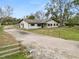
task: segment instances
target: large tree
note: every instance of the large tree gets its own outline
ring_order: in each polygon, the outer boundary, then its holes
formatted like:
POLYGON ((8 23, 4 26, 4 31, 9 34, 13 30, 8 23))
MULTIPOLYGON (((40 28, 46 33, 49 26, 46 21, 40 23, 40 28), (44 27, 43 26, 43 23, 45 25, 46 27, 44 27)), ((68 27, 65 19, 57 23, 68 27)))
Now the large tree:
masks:
POLYGON ((35 18, 35 16, 34 15, 30 15, 25 17, 28 19, 30 19, 34 20, 35 18))
POLYGON ((47 10, 46 17, 47 15, 49 19, 50 18, 54 19, 58 21, 60 21, 60 25, 63 26, 66 19, 68 19, 70 16, 71 11, 70 11, 72 3, 71 2, 73 1, 67 0, 68 1, 62 0, 50 0, 50 1, 47 5, 45 9, 47 10))
POLYGON ((72 3, 73 4, 75 9, 79 12, 79 0, 73 0, 72 3))
POLYGON ((8 6, 0 8, 0 21, 1 25, 5 20, 7 23, 7 19, 8 21, 13 20, 11 17, 11 16, 13 13, 13 8, 11 8, 11 7, 7 5, 8 6))
POLYGON ((69 26, 79 25, 79 15, 75 15, 75 16, 68 20, 67 19, 67 23, 65 23, 69 26))
POLYGON ((41 20, 45 19, 45 13, 42 11, 37 11, 34 15, 36 19, 41 20))
POLYGON ((4 13, 2 8, 0 8, 0 27, 3 19, 1 18, 4 17, 4 13))
POLYGON ((13 13, 13 8, 8 5, 5 7, 0 8, 0 18, 3 17, 10 17, 13 13))
POLYGON ((79 0, 75 0, 73 1, 75 5, 79 5, 79 0))
POLYGON ((4 8, 5 12, 4 10, 5 16, 6 16, 10 17, 13 13, 13 8, 8 5, 4 8))
POLYGON ((0 10, 0 19, 3 15, 3 11, 1 7, 0 10))

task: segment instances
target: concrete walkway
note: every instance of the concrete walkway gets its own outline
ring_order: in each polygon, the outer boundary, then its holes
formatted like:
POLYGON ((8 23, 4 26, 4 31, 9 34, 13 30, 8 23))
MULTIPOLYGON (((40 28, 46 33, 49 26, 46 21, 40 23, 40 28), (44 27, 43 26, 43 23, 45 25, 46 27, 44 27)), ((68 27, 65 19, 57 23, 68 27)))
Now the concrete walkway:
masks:
POLYGON ((51 37, 49 36, 45 36, 32 33, 21 31, 23 30, 19 30, 12 28, 8 28, 10 29, 6 29, 5 31, 12 35, 16 38, 17 41, 22 41, 22 44, 27 47, 27 49, 31 51, 32 53, 30 54, 32 54, 34 59, 79 59, 79 42, 73 41, 69 41, 68 39, 68 41, 63 39, 51 37))

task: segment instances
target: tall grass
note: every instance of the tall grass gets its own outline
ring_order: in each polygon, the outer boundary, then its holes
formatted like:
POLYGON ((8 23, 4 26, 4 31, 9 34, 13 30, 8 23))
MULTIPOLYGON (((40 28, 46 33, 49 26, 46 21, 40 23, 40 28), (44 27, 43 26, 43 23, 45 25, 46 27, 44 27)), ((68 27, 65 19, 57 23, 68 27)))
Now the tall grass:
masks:
POLYGON ((0 36, 3 32, 3 26, 0 26, 0 36))
POLYGON ((72 28, 66 27, 62 27, 60 28, 55 28, 47 29, 49 28, 41 29, 31 30, 27 30, 29 31, 40 34, 42 34, 55 37, 59 37, 65 39, 74 40, 79 41, 79 27, 70 27, 72 28))

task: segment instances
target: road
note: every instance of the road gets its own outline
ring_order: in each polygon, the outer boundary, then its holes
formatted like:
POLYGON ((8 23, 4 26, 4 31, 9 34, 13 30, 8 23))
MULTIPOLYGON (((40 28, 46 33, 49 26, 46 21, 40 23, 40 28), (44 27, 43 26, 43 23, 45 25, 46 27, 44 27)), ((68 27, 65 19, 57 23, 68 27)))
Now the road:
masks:
POLYGON ((79 42, 75 41, 66 40, 59 38, 52 37, 48 36, 41 35, 29 32, 25 32, 25 31, 12 28, 8 28, 10 29, 5 29, 6 33, 7 32, 16 38, 17 41, 22 41, 22 44, 27 47, 28 50, 31 51, 31 55, 32 55, 34 59, 79 59, 79 42))

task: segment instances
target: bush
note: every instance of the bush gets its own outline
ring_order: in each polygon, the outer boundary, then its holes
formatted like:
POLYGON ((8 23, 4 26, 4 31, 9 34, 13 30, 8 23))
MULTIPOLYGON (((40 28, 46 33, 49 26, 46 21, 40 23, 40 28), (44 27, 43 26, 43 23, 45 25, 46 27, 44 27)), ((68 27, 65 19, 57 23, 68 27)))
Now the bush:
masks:
POLYGON ((2 18, 1 25, 14 25, 20 22, 20 19, 17 19, 9 17, 8 18, 6 17, 4 18, 2 18))

